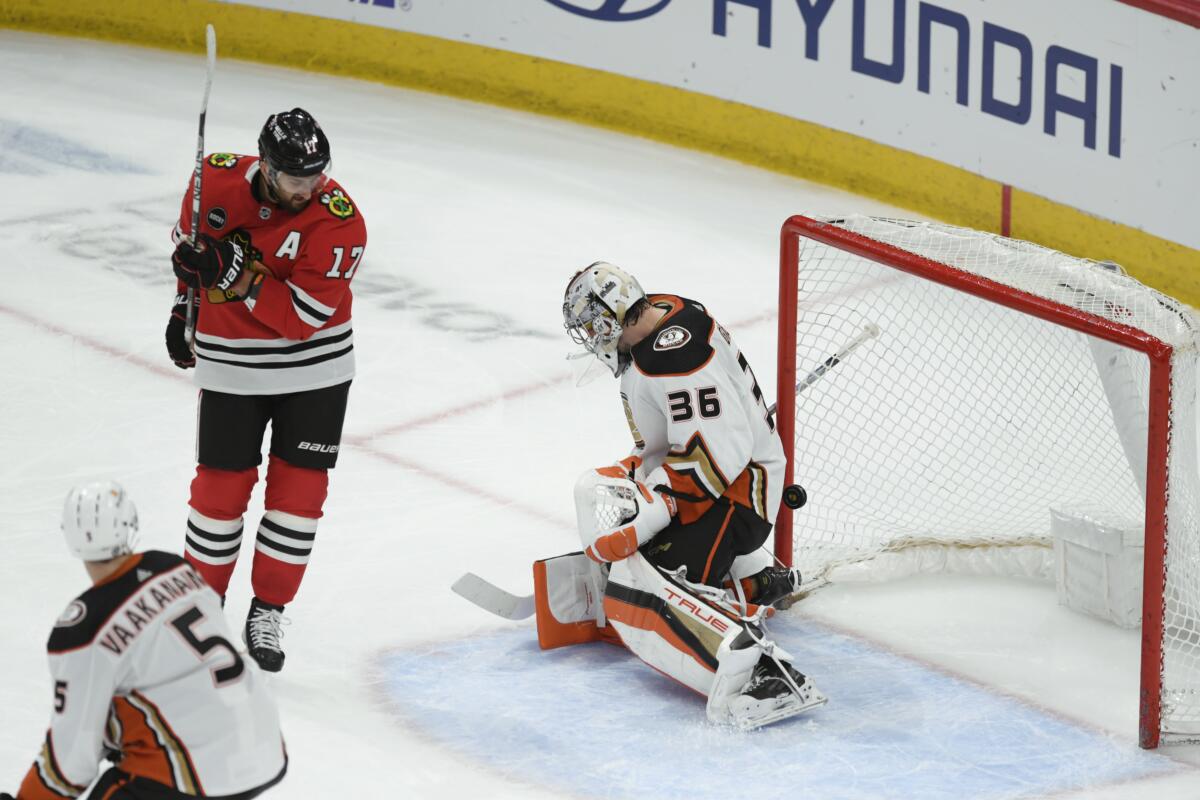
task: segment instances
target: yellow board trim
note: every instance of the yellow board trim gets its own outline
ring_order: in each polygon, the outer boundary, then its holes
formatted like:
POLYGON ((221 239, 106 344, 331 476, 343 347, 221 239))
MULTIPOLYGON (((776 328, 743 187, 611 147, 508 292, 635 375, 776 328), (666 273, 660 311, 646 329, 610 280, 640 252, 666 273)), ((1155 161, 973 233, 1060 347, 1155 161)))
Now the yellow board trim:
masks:
MULTIPOLYGON (((766 169, 841 188, 955 224, 995 232, 1001 231, 1001 184, 926 157, 779 114, 677 88, 496 49, 366 25, 205 0, 0 0, 0 27, 121 42, 202 54, 205 22, 217 23, 221 57, 268 63, 450 95, 553 116, 719 155, 766 169)), ((1011 235, 1076 255, 1116 261, 1141 281, 1190 304, 1200 306, 1200 251, 1020 190, 1012 191, 1011 235)))

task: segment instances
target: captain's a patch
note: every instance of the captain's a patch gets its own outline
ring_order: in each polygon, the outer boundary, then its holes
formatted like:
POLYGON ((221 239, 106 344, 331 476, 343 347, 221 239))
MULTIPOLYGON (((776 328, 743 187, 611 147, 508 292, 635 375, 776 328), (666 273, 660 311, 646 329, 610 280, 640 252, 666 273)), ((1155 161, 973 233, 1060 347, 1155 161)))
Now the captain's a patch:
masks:
POLYGON ((653 345, 654 351, 663 351, 675 349, 683 346, 689 342, 691 338, 691 333, 684 328, 679 326, 670 326, 659 333, 653 345))

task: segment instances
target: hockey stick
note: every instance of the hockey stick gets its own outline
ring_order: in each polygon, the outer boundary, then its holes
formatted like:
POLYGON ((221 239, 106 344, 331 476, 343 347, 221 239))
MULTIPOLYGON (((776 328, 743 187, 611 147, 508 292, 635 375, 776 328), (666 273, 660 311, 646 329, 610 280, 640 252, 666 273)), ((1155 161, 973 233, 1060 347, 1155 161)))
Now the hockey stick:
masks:
MULTIPOLYGON (((216 36, 214 26, 209 23, 206 27, 206 48, 207 54, 206 79, 199 119, 198 139, 193 187, 192 216, 189 243, 194 249, 196 243, 200 222, 202 179, 202 170, 204 154, 206 112, 215 70, 216 50, 216 36)), ((190 287, 187 292, 187 304, 185 322, 185 339, 189 344, 194 340, 195 326, 194 304, 195 290, 190 287)))
POLYGON ((468 572, 459 578, 451 587, 452 591, 483 609, 506 619, 515 620, 525 619, 533 615, 535 610, 533 595, 525 596, 514 595, 492 584, 473 573, 468 572))
MULTIPOLYGON (((852 353, 856 349, 868 340, 879 335, 880 331, 879 327, 873 323, 868 323, 863 328, 853 339, 810 372, 796 384, 795 393, 799 395, 852 353)), ((774 415, 778 404, 772 404, 768 409, 769 414, 774 415)))

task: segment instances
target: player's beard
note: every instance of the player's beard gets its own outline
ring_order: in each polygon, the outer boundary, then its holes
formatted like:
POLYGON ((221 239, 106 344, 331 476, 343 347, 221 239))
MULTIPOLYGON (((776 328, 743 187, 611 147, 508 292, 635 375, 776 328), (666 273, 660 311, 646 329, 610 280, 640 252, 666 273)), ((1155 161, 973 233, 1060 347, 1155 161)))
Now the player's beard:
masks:
POLYGON ((291 213, 300 213, 312 202, 312 195, 293 194, 285 197, 278 187, 261 171, 259 175, 262 181, 263 192, 269 200, 281 208, 291 213))
POLYGON ((298 213, 304 210, 308 206, 312 199, 312 195, 293 195, 288 199, 281 199, 277 201, 277 204, 284 209, 293 213, 298 213))

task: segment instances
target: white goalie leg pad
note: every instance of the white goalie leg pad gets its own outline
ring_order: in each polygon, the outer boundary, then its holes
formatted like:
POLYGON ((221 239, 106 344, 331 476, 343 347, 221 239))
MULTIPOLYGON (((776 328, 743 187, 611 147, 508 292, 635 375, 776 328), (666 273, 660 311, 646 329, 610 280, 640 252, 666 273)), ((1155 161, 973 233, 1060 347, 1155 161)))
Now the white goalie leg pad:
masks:
POLYGON ((723 641, 718 653, 719 668, 708 696, 706 711, 709 720, 718 724, 736 724, 734 712, 730 708, 731 702, 738 696, 748 683, 754 668, 762 657, 763 649, 740 630, 733 636, 723 641))
POLYGON ((609 623, 632 652, 652 667, 707 697, 706 713, 711 721, 750 730, 797 714, 827 701, 807 680, 793 681, 784 666, 792 661, 791 654, 768 639, 762 627, 763 612, 751 620, 730 615, 720 601, 721 591, 708 587, 697 587, 664 574, 638 553, 611 566, 605 598, 605 608, 609 623), (763 698, 745 695, 763 658, 774 658, 784 679, 775 679, 777 691, 763 698))
POLYGON ((669 581, 638 552, 613 564, 609 573, 604 603, 608 622, 619 634, 625 646, 647 664, 704 696, 709 694, 718 666, 717 653, 724 638, 739 633, 740 625, 703 600, 692 595, 669 581))

